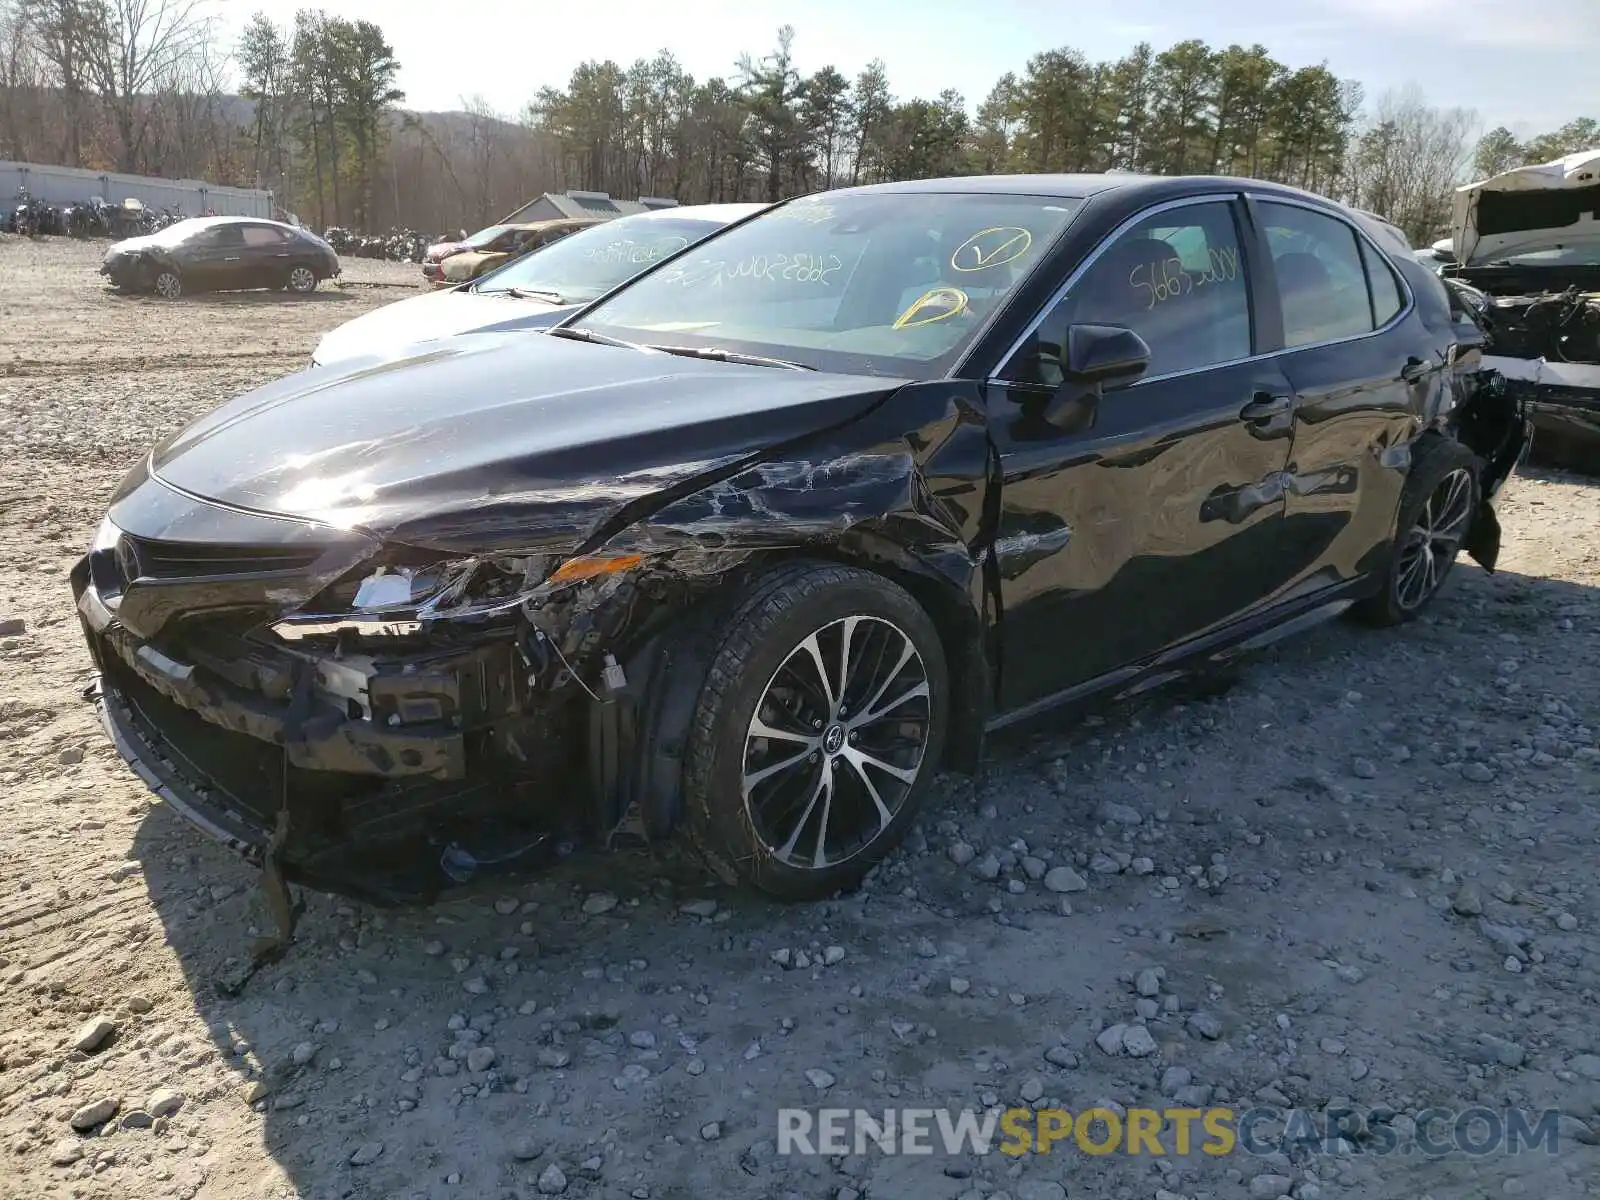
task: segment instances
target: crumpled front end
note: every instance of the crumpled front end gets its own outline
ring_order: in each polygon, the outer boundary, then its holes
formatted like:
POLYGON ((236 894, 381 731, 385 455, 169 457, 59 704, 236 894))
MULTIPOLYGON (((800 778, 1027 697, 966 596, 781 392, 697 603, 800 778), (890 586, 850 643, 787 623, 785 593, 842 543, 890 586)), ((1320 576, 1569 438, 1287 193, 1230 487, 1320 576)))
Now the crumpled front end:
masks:
POLYGON ((98 271, 114 287, 121 290, 138 290, 147 286, 153 275, 153 264, 148 252, 114 247, 105 256, 98 271))
POLYGON ((417 391, 454 393, 454 376, 485 356, 569 364, 568 388, 603 370, 607 386, 585 387, 586 407, 547 404, 523 382, 516 419, 484 389, 455 405, 437 434, 401 406, 384 369, 339 377, 338 413, 368 436, 300 450, 294 406, 314 403, 332 383, 283 381, 209 415, 129 474, 72 582, 106 724, 125 759, 177 810, 266 869, 326 890, 387 902, 423 898, 518 850, 666 837, 682 815, 681 751, 717 641, 720 608, 775 557, 807 555, 870 561, 908 584, 977 646, 978 560, 972 551, 989 461, 986 426, 972 405, 942 386, 687 362, 553 342, 414 362, 404 376, 417 391), (746 389, 761 381, 759 421, 746 389))
MULTIPOLYGON (((562 645, 543 642, 506 598, 493 599, 458 624, 445 604, 421 620, 409 604, 403 619, 394 605, 394 582, 418 576, 415 567, 373 565, 383 554, 365 539, 262 518, 232 516, 248 541, 204 545, 136 536, 107 521, 71 577, 77 608, 98 675, 93 691, 105 726, 120 753, 151 788, 183 816, 257 865, 275 855, 288 879, 381 902, 426 896, 443 883, 441 858, 468 862, 512 837, 544 842, 582 815, 558 811, 572 795, 573 699, 584 695, 571 681, 552 678, 562 645), (285 817, 288 837, 273 842, 285 817)), ((462 589, 455 597, 457 611, 481 599, 462 589)))

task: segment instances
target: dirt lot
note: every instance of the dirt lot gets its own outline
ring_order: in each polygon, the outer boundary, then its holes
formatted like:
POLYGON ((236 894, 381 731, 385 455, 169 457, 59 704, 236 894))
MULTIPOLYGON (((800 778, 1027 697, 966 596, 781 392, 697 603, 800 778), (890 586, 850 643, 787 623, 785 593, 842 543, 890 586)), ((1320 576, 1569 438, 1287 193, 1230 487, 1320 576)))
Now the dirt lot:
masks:
POLYGON ((908 846, 857 896, 789 909, 720 890, 679 854, 568 861, 553 873, 477 887, 430 911, 376 911, 313 896, 293 952, 230 1000, 215 988, 268 922, 249 873, 164 810, 116 759, 79 694, 89 675, 65 580, 124 467, 152 441, 227 396, 303 365, 320 332, 412 289, 417 267, 350 261, 349 286, 300 300, 258 294, 164 302, 111 297, 95 278, 96 247, 0 241, 0 969, 0 1197, 431 1198, 572 1197, 1109 1198, 1562 1197, 1600 1194, 1600 909, 1595 812, 1600 770, 1600 486, 1535 473, 1513 479, 1501 504, 1507 547, 1499 575, 1464 566, 1426 622, 1397 633, 1326 627, 1248 666, 1227 691, 1173 693, 994 746, 983 779, 945 781, 908 846), (1274 1151, 1275 1126, 1257 1127, 1258 1153, 1167 1155, 1088 1155, 1067 1140, 1047 1155, 778 1155, 778 1107, 995 1106, 1394 1109, 1395 1153, 1376 1135, 1314 1155, 1274 1151), (1556 1152, 1404 1154, 1419 1113, 1472 1108, 1560 1109, 1556 1152))

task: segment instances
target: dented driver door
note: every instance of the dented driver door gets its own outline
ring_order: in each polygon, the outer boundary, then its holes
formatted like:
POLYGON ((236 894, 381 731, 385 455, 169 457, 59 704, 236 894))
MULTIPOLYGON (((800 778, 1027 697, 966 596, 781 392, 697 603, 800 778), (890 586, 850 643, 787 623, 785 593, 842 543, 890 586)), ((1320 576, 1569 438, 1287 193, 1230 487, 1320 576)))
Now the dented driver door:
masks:
POLYGON ((1270 603, 1294 575, 1296 563, 1284 540, 1284 474, 1289 459, 1293 395, 1276 355, 1254 356, 1253 318, 1232 202, 1222 199, 1166 206, 1101 246, 987 389, 990 429, 999 457, 1002 485, 994 552, 1002 608, 1000 711, 1026 711, 1116 670, 1137 675, 1139 661, 1270 603), (1086 397, 1048 420, 1045 415, 1063 379, 1058 356, 1066 328, 1074 322, 1119 325, 1137 330, 1153 350, 1150 368, 1138 382, 1086 397))

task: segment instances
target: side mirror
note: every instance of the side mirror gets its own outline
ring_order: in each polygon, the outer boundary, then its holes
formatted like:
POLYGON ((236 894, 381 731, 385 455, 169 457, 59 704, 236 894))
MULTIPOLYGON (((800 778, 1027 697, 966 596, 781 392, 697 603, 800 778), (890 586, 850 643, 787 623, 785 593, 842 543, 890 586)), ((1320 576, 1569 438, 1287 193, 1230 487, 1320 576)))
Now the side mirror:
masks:
POLYGON ((1125 327, 1088 324, 1075 324, 1068 327, 1064 341, 1063 374, 1067 383, 1101 389, 1127 385, 1137 380, 1149 368, 1152 350, 1139 334, 1125 327))
POLYGON ((1075 323, 1067 328, 1063 341, 1061 360, 1062 382, 1044 410, 1043 418, 1059 430, 1071 433, 1082 432, 1094 426, 1100 398, 1105 389, 1129 385, 1147 370, 1151 357, 1150 348, 1139 334, 1124 327, 1075 323))

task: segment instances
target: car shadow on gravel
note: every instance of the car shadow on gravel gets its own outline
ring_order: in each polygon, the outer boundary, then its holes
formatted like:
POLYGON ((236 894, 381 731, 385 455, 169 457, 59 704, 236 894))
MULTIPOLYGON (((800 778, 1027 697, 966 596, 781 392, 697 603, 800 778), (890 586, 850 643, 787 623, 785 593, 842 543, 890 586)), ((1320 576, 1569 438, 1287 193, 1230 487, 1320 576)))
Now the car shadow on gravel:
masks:
POLYGON ((270 291, 255 291, 199 293, 186 297, 180 302, 215 307, 276 307, 281 305, 340 304, 353 301, 357 297, 333 285, 325 285, 310 293, 298 294, 270 291))
MULTIPOLYGON (((985 1045, 1008 1053, 1038 1041, 1037 1021, 1004 1006, 960 1020, 940 1011, 939 1041, 921 1042, 896 1015, 932 1000, 901 997, 938 938, 971 943, 974 974, 999 971, 995 910, 970 899, 973 881, 943 854, 951 826, 971 820, 980 804, 999 805, 999 828, 1022 826, 1036 796, 1062 799, 1045 817, 1052 845, 1093 845, 1094 799, 1039 787, 1046 760, 1089 761, 1101 752, 1084 744, 1139 728, 1161 731, 1235 687, 1271 694, 1279 736, 1308 739, 1371 664, 1401 664, 1445 679, 1467 643, 1492 656, 1497 634, 1521 634, 1600 607, 1597 589, 1504 571, 1494 576, 1465 567, 1425 619, 1403 630, 1369 631, 1338 621, 1217 672, 1097 712, 1086 722, 1058 718, 996 740, 978 780, 942 780, 908 849, 867 896, 789 907, 720 888, 672 845, 657 851, 574 855, 543 873, 472 882, 429 908, 382 909, 310 893, 293 948, 234 995, 225 990, 270 922, 253 874, 158 803, 142 821, 133 846, 155 911, 233 1088, 211 1102, 253 1106, 264 1123, 264 1148, 301 1195, 417 1200, 450 1195, 533 1196, 553 1166, 578 1195, 622 1195, 643 1184, 652 1200, 746 1193, 768 1178, 778 1105, 815 1105, 821 1088, 784 1057, 860 1074, 861 1046, 887 1041, 890 1077, 928 1081, 985 1045), (828 989, 832 1010, 795 1008, 797 992, 779 990, 794 971, 867 981, 867 991, 828 989), (697 1123, 719 1113, 715 1136, 697 1123)), ((1117 925, 1078 924, 1071 955, 1028 956, 1041 994, 1116 989, 1117 925)), ((1257 919, 1252 892, 1207 895, 1204 906, 1238 929, 1257 919)), ((1220 740, 1257 737, 1253 715, 1213 706, 1220 740)), ((896 1180, 897 1194, 945 1195, 949 1184, 935 1155, 928 1176, 896 1180)), ((1095 885, 1097 903, 1126 904, 1149 885, 1116 876, 1095 885)), ((1012 890, 1024 930, 1061 898, 1012 890)), ((1087 1045, 1098 1025, 1080 1008, 1072 1039, 1087 1045)), ((1248 946, 1209 950, 1196 942, 1195 956, 1250 957, 1248 946)), ((868 1098, 841 1087, 828 1101, 847 1104, 868 1098)))

